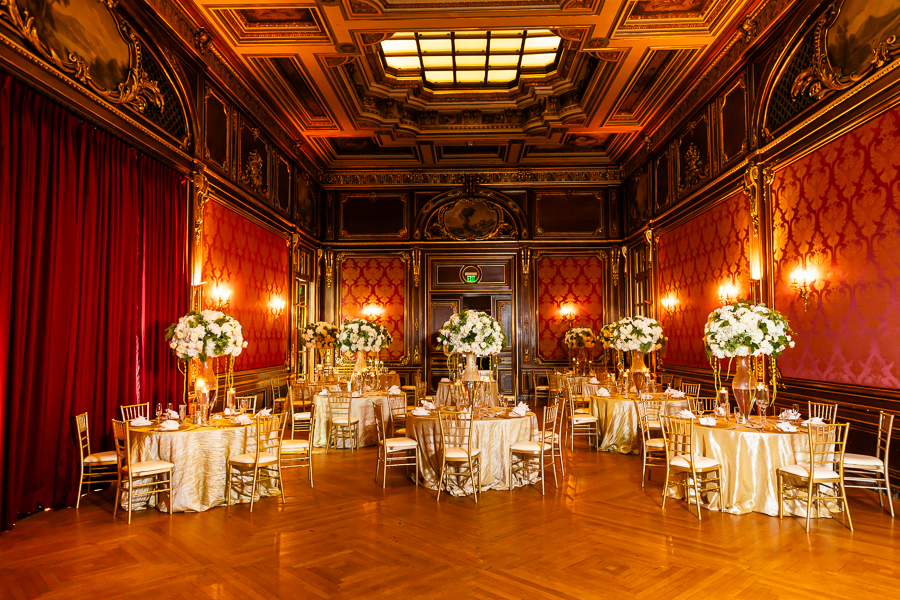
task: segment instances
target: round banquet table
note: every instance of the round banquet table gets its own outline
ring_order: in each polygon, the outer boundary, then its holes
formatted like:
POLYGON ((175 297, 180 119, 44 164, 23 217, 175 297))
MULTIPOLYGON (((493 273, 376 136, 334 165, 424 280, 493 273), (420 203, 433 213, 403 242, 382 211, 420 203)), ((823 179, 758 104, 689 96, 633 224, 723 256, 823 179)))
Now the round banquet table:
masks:
MULTIPOLYGON (((598 450, 627 454, 639 452, 641 444, 637 411, 634 404, 635 396, 626 397, 615 394, 606 397, 595 395, 591 396, 591 408, 592 414, 598 417, 599 435, 599 443, 598 450)), ((672 415, 683 409, 689 408, 687 399, 673 399, 663 394, 652 394, 653 399, 665 401, 667 410, 666 414, 672 415)))
MULTIPOLYGON (((438 385, 434 399, 434 404, 439 407, 444 406, 450 406, 454 404, 451 395, 451 383, 441 381, 438 385)), ((489 381, 490 391, 488 395, 488 405, 494 407, 499 407, 499 391, 497 381, 489 381)), ((484 384, 489 382, 480 382, 484 384)))
MULTIPOLYGON (((501 417, 476 419, 473 424, 472 441, 474 447, 481 449, 481 490, 510 490, 508 475, 510 445, 518 441, 528 441, 536 438, 538 426, 536 414, 528 413, 526 417, 514 418, 501 417)), ((419 469, 425 486, 436 491, 438 487, 443 447, 437 410, 429 416, 417 416, 411 413, 407 415, 406 426, 407 436, 419 442, 419 469)), ((450 488, 443 490, 457 496, 473 494, 472 480, 465 480, 462 489, 458 484, 463 479, 451 478, 450 488)), ((538 482, 538 474, 532 469, 527 482, 518 468, 513 474, 513 488, 538 482)), ((502 410, 494 410, 493 414, 499 415, 507 413, 502 410)))
MULTIPOLYGON (((774 429, 775 421, 770 419, 768 426, 761 430, 744 427, 733 428, 735 423, 726 424, 721 418, 714 427, 695 424, 694 429, 696 452, 701 455, 716 459, 722 466, 723 489, 725 511, 732 514, 758 512, 773 516, 778 516, 778 486, 776 470, 784 465, 809 463, 809 443, 806 429, 799 426, 797 432, 787 433, 774 429)), ((804 501, 787 500, 784 504, 785 514, 806 517, 806 505, 804 501)), ((718 510, 718 494, 709 494, 707 508, 718 510)), ((828 502, 828 509, 837 512, 838 504, 828 502)), ((828 516, 828 510, 821 515, 813 513, 812 517, 828 516)), ((752 424, 759 425, 758 419, 751 419, 752 424)))
MULTIPOLYGON (((226 467, 230 456, 256 452, 256 425, 240 426, 200 426, 186 423, 177 431, 158 431, 155 425, 130 428, 132 461, 162 460, 174 464, 172 487, 172 508, 174 512, 192 511, 197 512, 225 504, 226 467)), ((270 481, 260 481, 259 495, 265 496, 278 490, 270 481)), ((135 501, 135 510, 156 505, 156 496, 135 501)), ((250 502, 249 494, 240 496, 233 490, 231 503, 250 502)), ((163 494, 158 496, 161 510, 166 510, 167 496, 163 494)), ((224 420, 211 422, 226 424, 224 420)))
MULTIPOLYGON (((368 392, 358 397, 351 398, 350 413, 350 419, 358 419, 358 447, 377 445, 377 433, 375 419, 374 404, 382 401, 384 418, 389 419, 388 394, 379 392, 368 392)), ((328 400, 332 397, 317 394, 312 398, 315 405, 315 429, 313 433, 313 446, 326 448, 328 439, 328 432, 331 425, 331 417, 328 400)), ((343 441, 339 441, 338 449, 343 447, 343 441)))

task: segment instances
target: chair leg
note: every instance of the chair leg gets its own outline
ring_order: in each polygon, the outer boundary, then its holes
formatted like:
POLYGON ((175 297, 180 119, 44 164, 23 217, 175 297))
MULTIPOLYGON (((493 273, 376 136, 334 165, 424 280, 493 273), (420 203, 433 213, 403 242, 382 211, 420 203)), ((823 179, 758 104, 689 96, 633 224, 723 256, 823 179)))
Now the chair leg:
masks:
POLYGON ((664 510, 667 497, 667 494, 670 483, 670 468, 667 462, 666 475, 665 482, 663 487, 662 496, 663 496, 661 508, 664 510))
POLYGON ((811 473, 810 476, 808 489, 807 504, 806 527, 806 531, 809 532, 810 521, 813 502, 813 489, 818 489, 813 482, 812 475, 811 473))
POLYGON ((225 502, 226 506, 230 505, 231 488, 232 472, 232 468, 230 463, 228 463, 226 471, 226 479, 225 502))
MULTIPOLYGON (((513 482, 513 466, 514 454, 511 448, 509 451, 508 477, 509 490, 511 493, 514 487, 513 482)), ((474 485, 474 479, 473 482, 474 485)))
POLYGON ((78 509, 80 505, 80 500, 82 493, 84 482, 84 468, 83 463, 80 469, 80 475, 78 487, 78 493, 76 501, 76 509, 78 509))
POLYGON ((852 520, 851 516, 848 501, 847 503, 846 491, 842 480, 840 484, 839 484, 841 492, 841 498, 843 503, 844 509, 846 515, 848 526, 851 532, 853 531, 852 520))
POLYGON ((545 479, 544 475, 545 473, 543 455, 543 449, 538 457, 540 465, 541 489, 542 495, 545 495, 545 479))
POLYGON ((443 486, 444 481, 444 477, 445 463, 444 459, 442 457, 442 461, 440 471, 438 486, 438 491, 436 501, 440 502, 439 501, 443 486))
POLYGON ((384 451, 382 469, 383 489, 386 489, 386 485, 387 463, 387 451, 385 446, 384 451))
POLYGON ((696 473, 692 471, 693 481, 693 486, 696 504, 697 506, 697 512, 698 520, 702 520, 701 511, 701 505, 700 500, 699 489, 698 478, 696 473))
POLYGON ((783 519, 783 506, 784 498, 783 479, 783 475, 779 472, 777 475, 778 492, 779 510, 779 519, 783 519))
MULTIPOLYGON (((127 521, 130 526, 131 520, 131 516, 133 504, 133 481, 130 475, 129 479, 128 492, 128 510, 127 521)), ((131 474, 131 471, 128 472, 131 474)))
POLYGON ((312 451, 312 444, 311 442, 309 447, 307 456, 308 464, 308 472, 310 487, 313 488, 313 474, 312 451))
POLYGON ((254 474, 253 481, 251 489, 251 495, 250 512, 254 511, 253 510, 255 500, 255 496, 257 488, 259 469, 259 465, 254 465, 254 474))

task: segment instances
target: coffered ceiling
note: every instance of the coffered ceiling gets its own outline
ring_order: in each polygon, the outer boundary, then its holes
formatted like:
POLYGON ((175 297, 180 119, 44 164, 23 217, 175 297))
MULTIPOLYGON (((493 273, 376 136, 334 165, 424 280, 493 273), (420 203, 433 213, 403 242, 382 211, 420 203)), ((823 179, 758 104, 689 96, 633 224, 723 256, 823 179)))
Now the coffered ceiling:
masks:
POLYGON ((316 163, 325 168, 369 168, 609 166, 622 163, 674 104, 755 5, 758 0, 342 0, 249 2, 245 0, 184 0, 197 19, 205 22, 215 42, 262 97, 268 100, 274 114, 316 163))

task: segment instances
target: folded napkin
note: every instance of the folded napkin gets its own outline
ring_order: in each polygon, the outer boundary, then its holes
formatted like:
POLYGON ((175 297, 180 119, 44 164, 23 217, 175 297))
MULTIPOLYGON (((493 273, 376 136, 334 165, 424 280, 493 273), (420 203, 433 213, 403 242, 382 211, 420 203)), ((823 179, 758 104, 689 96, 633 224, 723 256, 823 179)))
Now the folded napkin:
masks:
POLYGON ((142 417, 138 417, 130 422, 130 425, 134 427, 141 427, 148 426, 152 424, 152 422, 146 418, 142 417))
POLYGON ((252 419, 249 415, 245 414, 242 414, 237 417, 236 422, 242 425, 249 425, 253 423, 252 419))
POLYGON ((670 388, 665 391, 666 395, 672 398, 685 398, 685 394, 683 391, 670 388))
POLYGON ((328 396, 329 394, 328 390, 327 389, 323 389, 317 394, 323 396, 328 396))
POLYGON ((788 432, 797 432, 797 427, 788 422, 780 422, 776 424, 776 428, 781 431, 788 432))
POLYGON ((420 416, 429 416, 430 412, 424 407, 417 407, 412 413, 413 415, 420 416))
POLYGON ((166 414, 167 418, 176 420, 180 418, 180 416, 178 412, 171 409, 167 409, 166 414))
POLYGON ((695 415, 690 411, 686 409, 681 409, 676 415, 676 417, 681 418, 687 418, 691 419, 695 418, 695 415))
POLYGON ((801 422, 804 424, 807 425, 823 425, 825 424, 823 420, 819 417, 814 417, 809 419, 801 422))
POLYGON ((449 383, 449 378, 441 378, 440 382, 443 383, 449 383))
POLYGON ((791 409, 785 409, 779 416, 780 418, 788 420, 797 420, 801 417, 800 413, 791 409))
POLYGON ((717 424, 717 420, 715 416, 705 416, 699 418, 699 424, 706 426, 714 426, 717 424))
POLYGON ((519 402, 517 406, 511 411, 510 410, 510 414, 518 417, 522 417, 528 414, 528 405, 523 402, 519 402))
POLYGON ((334 392, 339 392, 341 391, 341 387, 338 385, 334 385, 329 388, 329 389, 334 392))
POLYGON ((178 430, 179 426, 179 422, 176 420, 166 420, 160 425, 159 429, 162 431, 169 431, 178 430))
POLYGON ((602 397, 609 397, 610 393, 608 389, 604 387, 600 387, 597 391, 596 395, 602 397))
POLYGON ((403 393, 401 389, 396 385, 393 385, 388 391, 389 396, 390 395, 402 395, 403 393))
POLYGON ((431 402, 423 399, 422 404, 422 408, 426 409, 427 410, 433 410, 437 407, 431 402))
POLYGON ((271 413, 271 409, 266 408, 259 411, 256 415, 257 417, 264 416, 269 416, 271 413))
POLYGON ((596 385, 597 384, 599 384, 599 381, 596 377, 592 377, 589 381, 588 383, 596 385))
POLYGON ((239 414, 239 412, 228 407, 226 407, 223 414, 226 416, 233 416, 239 414))
POLYGON ((459 418, 465 420, 470 420, 471 418, 471 414, 468 409, 464 409, 460 411, 459 412, 459 418))
POLYGON ((726 411, 724 407, 720 406, 714 410, 714 414, 717 416, 722 416, 722 417, 726 416, 726 411))
POLYGON ((637 391, 636 387, 632 386, 630 389, 630 392, 637 392, 637 391))
POLYGON ((361 397, 361 393, 358 391, 354 391, 351 393, 351 397, 358 398, 356 397, 361 397))

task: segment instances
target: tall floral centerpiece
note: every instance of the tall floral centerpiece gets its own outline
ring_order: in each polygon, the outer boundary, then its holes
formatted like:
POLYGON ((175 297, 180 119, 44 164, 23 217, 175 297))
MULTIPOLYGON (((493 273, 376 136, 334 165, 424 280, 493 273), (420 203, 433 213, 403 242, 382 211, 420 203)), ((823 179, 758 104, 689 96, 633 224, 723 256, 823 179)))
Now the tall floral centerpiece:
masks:
POLYGON ((637 316, 622 318, 616 325, 616 337, 613 345, 619 350, 631 353, 632 358, 631 369, 632 379, 639 394, 642 390, 649 371, 644 362, 643 355, 650 352, 664 348, 667 340, 663 333, 662 327, 658 321, 648 317, 637 316))
POLYGON ((357 318, 345 320, 340 329, 337 340, 339 351, 356 354, 356 363, 354 367, 354 373, 358 375, 366 371, 366 356, 370 353, 377 354, 383 349, 389 347, 392 342, 392 338, 387 329, 375 322, 357 318))
POLYGON ((604 351, 604 367, 605 369, 608 363, 607 352, 609 348, 614 347, 614 343, 617 336, 617 322, 613 322, 605 325, 599 330, 599 339, 604 351))
POLYGON ((479 379, 476 360, 476 356, 485 356, 498 354, 503 347, 506 338, 499 323, 487 313, 469 309, 453 315, 441 328, 437 337, 438 346, 447 354, 462 353, 466 358, 466 367, 462 377, 462 381, 475 381, 479 379))
POLYGON ((570 356, 576 375, 587 375, 592 359, 593 349, 596 345, 597 339, 592 329, 588 327, 575 327, 568 330, 565 334, 564 339, 564 343, 569 351, 570 356))
POLYGON ((717 391, 721 385, 721 370, 719 360, 729 358, 729 371, 732 358, 737 360, 736 370, 732 383, 732 389, 742 414, 748 415, 752 407, 752 393, 755 386, 755 371, 749 367, 750 357, 769 356, 771 361, 771 380, 773 395, 772 403, 777 393, 777 369, 774 361, 785 349, 794 347, 793 333, 786 318, 776 310, 768 308, 763 304, 752 304, 745 301, 738 301, 714 310, 709 315, 704 331, 705 348, 715 374, 717 391))
POLYGON ((239 356, 246 344, 243 338, 241 324, 232 317, 221 311, 207 310, 200 311, 192 310, 167 328, 165 336, 179 361, 179 369, 185 377, 185 399, 187 394, 187 366, 190 361, 196 361, 197 371, 195 390, 199 404, 214 404, 217 398, 218 384, 215 368, 210 360, 219 357, 228 357, 228 368, 226 374, 226 389, 231 390, 233 386, 233 373, 234 359, 239 356))
POLYGON ((332 355, 331 366, 334 366, 333 351, 337 346, 340 329, 331 323, 321 321, 307 324, 301 331, 301 338, 306 349, 313 350, 319 353, 320 357, 326 352, 332 355))

